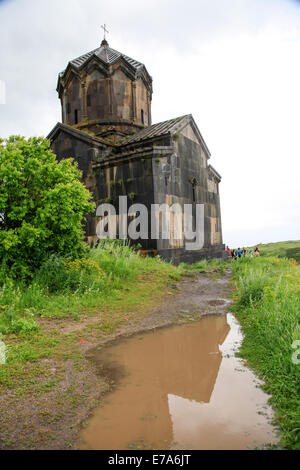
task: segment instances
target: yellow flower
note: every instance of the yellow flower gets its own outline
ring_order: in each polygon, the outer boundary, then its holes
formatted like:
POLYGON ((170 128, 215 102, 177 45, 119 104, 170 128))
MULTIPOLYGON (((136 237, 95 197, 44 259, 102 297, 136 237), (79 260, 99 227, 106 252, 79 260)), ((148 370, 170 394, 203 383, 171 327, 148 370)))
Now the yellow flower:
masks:
POLYGON ((73 261, 66 261, 66 266, 69 272, 73 271, 78 272, 82 272, 86 274, 91 275, 96 274, 98 278, 100 278, 104 276, 104 272, 100 267, 97 262, 94 261, 89 259, 77 259, 73 261))

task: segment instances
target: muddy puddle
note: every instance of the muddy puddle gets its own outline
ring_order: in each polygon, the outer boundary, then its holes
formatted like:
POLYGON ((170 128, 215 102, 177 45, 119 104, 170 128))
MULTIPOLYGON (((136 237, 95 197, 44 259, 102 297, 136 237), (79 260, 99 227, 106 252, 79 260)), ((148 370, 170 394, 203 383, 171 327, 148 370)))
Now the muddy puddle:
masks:
POLYGON ((82 449, 251 449, 279 441, 270 422, 273 413, 267 404, 268 397, 258 386, 259 382, 252 372, 244 366, 242 361, 234 356, 242 340, 239 324, 230 313, 226 316, 207 316, 197 322, 155 330, 126 339, 98 351, 94 351, 94 359, 103 372, 116 384, 112 392, 104 397, 103 406, 95 411, 86 428, 81 435, 82 449))

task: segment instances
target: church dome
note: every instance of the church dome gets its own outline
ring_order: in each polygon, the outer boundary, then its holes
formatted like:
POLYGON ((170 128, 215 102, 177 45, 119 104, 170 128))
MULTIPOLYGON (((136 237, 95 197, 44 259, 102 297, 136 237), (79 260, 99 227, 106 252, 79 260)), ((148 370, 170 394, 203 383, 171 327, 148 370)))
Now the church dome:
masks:
MULTIPOLYGON (((70 61, 69 64, 75 69, 79 70, 85 66, 85 65, 93 56, 98 58, 106 64, 110 65, 115 63, 123 59, 126 62, 130 65, 135 72, 136 78, 140 75, 146 74, 145 75, 147 78, 150 86, 152 82, 152 79, 148 73, 145 66, 140 62, 136 60, 131 58, 126 55, 111 48, 106 40, 103 40, 100 47, 77 58, 70 61)), ((66 69, 59 75, 64 76, 66 69)))
POLYGON ((97 135, 107 134, 109 126, 110 131, 117 131, 121 135, 125 135, 132 131, 132 126, 137 127, 150 126, 151 122, 152 80, 144 64, 110 47, 105 38, 98 48, 70 61, 64 71, 59 74, 57 87, 62 107, 62 119, 63 123, 82 128, 86 128, 97 135))

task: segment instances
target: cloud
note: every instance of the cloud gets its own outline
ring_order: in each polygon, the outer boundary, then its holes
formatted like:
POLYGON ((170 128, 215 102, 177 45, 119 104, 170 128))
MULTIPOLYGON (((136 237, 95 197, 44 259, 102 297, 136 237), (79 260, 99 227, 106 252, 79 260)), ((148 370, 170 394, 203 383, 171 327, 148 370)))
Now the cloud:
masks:
POLYGON ((300 144, 298 138, 300 100, 299 93, 300 65, 298 60, 300 47, 300 6, 295 0, 232 0, 216 0, 155 0, 151 2, 111 0, 110 2, 95 0, 9 0, 0 2, 1 27, 0 34, 0 78, 6 85, 6 105, 0 105, 0 134, 46 135, 61 118, 60 104, 56 92, 57 74, 66 67, 68 61, 99 46, 102 36, 101 24, 107 23, 109 31, 108 40, 111 46, 144 63, 154 80, 153 121, 156 122, 192 112, 212 154, 211 164, 222 174, 221 195, 224 240, 232 245, 241 236, 240 244, 252 243, 257 232, 258 242, 265 236, 265 241, 275 241, 273 237, 300 238, 298 181, 300 144))

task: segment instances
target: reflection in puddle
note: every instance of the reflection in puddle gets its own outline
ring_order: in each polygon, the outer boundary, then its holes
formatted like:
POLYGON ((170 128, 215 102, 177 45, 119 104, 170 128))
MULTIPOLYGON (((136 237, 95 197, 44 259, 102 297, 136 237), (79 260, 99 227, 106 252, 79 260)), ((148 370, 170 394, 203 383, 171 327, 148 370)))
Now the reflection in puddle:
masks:
POLYGON ((103 406, 96 411, 87 428, 82 434, 83 449, 117 449, 142 448, 165 449, 239 449, 254 448, 265 443, 275 443, 277 439, 266 415, 271 416, 271 412, 267 404, 268 396, 257 387, 258 381, 251 371, 243 366, 242 361, 234 356, 234 352, 238 347, 242 339, 238 323, 232 315, 222 317, 210 316, 192 324, 171 327, 149 332, 124 340, 95 353, 95 361, 109 371, 110 377, 117 377, 117 387, 103 399, 103 406))

